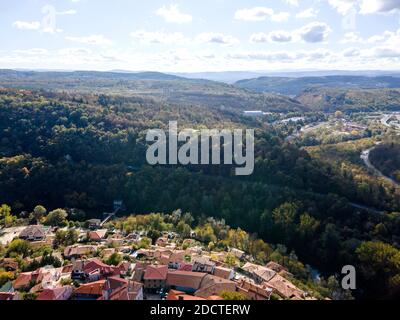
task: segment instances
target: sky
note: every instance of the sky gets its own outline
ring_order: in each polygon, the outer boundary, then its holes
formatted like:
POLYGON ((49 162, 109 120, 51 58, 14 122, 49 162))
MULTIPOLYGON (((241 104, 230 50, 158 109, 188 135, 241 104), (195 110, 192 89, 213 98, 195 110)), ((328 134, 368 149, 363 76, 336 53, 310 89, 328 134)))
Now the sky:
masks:
POLYGON ((11 69, 108 70, 179 72, 243 71, 350 70, 400 70, 400 0, 191 0, 0 0, 0 68, 11 69))

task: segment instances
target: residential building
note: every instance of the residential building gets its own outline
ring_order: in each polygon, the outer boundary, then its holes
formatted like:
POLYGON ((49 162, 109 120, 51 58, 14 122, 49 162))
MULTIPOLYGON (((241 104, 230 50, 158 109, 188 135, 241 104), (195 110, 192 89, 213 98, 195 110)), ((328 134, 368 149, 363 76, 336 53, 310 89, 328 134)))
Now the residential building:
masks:
POLYGON ((207 273, 194 272, 190 271, 169 270, 167 274, 167 280, 166 282, 168 287, 185 293, 189 293, 194 294, 201 286, 203 280, 207 274, 207 273))
POLYGON ((37 300, 53 300, 51 301, 59 300, 57 301, 64 300, 68 300, 72 295, 74 290, 72 286, 67 285, 65 286, 50 289, 46 289, 44 290, 38 295, 37 300))
POLYGON ((84 284, 74 290, 74 294, 73 295, 75 300, 96 300, 102 297, 104 288, 106 283, 106 280, 100 280, 98 281, 85 284, 84 284))
POLYGON ((106 235, 108 230, 106 229, 100 229, 93 231, 89 231, 88 234, 88 238, 91 242, 92 241, 100 242, 105 239, 106 235))
POLYGON ((193 267, 192 271, 199 272, 203 272, 211 274, 213 274, 215 269, 216 265, 215 263, 209 260, 209 258, 201 256, 199 257, 194 257, 196 258, 192 259, 193 267))
POLYGON ((81 257, 94 254, 97 250, 98 248, 97 246, 89 245, 72 245, 74 246, 69 246, 64 249, 64 257, 68 259, 75 258, 81 258, 81 257))
POLYGON ((270 300, 270 298, 274 290, 270 288, 264 285, 265 286, 258 285, 250 281, 244 280, 246 279, 241 279, 237 284, 237 291, 242 294, 246 295, 247 299, 252 300, 270 300))
POLYGON ((101 226, 101 220, 99 219, 91 219, 87 221, 89 229, 94 230, 96 230, 100 228, 101 226))
POLYGON ((200 297, 192 296, 194 295, 189 295, 184 292, 176 290, 170 290, 169 292, 166 300, 169 301, 195 301, 193 300, 201 301, 205 301, 206 299, 200 297))
POLYGON ((217 295, 220 296, 222 292, 236 292, 236 283, 232 281, 224 279, 211 275, 207 274, 202 280, 200 288, 195 292, 195 296, 206 298, 217 295))
POLYGON ((284 299, 299 299, 303 300, 304 299, 306 295, 304 291, 303 291, 297 287, 291 282, 280 275, 278 274, 277 274, 264 285, 272 289, 280 296, 284 299))
POLYGON ((242 268, 243 271, 251 278, 258 283, 267 282, 271 279, 276 275, 276 272, 266 267, 247 262, 242 268))
POLYGON ((143 278, 144 284, 144 288, 148 290, 154 290, 158 289, 165 288, 166 284, 167 275, 168 269, 168 267, 164 265, 148 265, 144 274, 143 278))
POLYGON ((233 280, 235 275, 235 273, 233 269, 221 267, 222 266, 216 266, 214 270, 214 275, 221 278, 228 280, 233 280))
POLYGON ((43 226, 41 225, 31 225, 26 228, 20 233, 19 238, 24 240, 31 241, 43 241, 46 237, 46 232, 43 226))

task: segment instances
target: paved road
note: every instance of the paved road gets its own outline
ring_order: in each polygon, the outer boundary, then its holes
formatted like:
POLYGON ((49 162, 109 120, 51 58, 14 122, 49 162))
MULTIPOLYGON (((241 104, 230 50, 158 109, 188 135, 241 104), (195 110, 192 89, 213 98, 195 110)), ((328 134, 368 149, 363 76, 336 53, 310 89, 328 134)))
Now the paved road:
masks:
POLYGON ((382 211, 375 209, 377 208, 374 208, 359 204, 355 203, 352 203, 351 201, 350 205, 355 208, 367 211, 378 214, 384 214, 385 212, 386 211, 382 211))
POLYGON ((390 125, 392 124, 388 123, 389 120, 394 117, 398 120, 400 120, 400 114, 398 113, 391 113, 393 114, 384 115, 380 122, 385 126, 391 128, 393 127, 393 125, 397 128, 395 129, 400 129, 400 125, 396 124, 390 125))
POLYGON ((381 142, 379 142, 373 147, 363 151, 361 155, 361 158, 368 169, 369 169, 377 176, 382 178, 398 187, 400 187, 400 185, 398 182, 391 178, 385 175, 372 164, 370 160, 370 154, 377 146, 381 144, 381 142))

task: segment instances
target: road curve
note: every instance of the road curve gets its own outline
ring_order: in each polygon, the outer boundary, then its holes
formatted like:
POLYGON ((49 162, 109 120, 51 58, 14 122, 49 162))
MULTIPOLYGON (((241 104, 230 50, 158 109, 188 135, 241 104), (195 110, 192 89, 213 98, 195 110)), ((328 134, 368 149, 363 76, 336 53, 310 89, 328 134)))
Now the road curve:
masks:
POLYGON ((372 164, 370 160, 370 154, 377 146, 381 144, 381 142, 379 142, 373 147, 363 151, 361 155, 361 158, 368 169, 372 172, 377 176, 382 178, 398 187, 400 187, 400 185, 398 182, 391 178, 385 175, 372 164))

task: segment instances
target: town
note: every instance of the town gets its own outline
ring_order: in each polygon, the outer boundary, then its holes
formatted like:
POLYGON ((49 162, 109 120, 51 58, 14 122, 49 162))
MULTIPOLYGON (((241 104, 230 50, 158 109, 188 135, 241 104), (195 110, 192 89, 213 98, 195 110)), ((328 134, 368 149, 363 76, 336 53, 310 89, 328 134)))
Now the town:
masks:
MULTIPOLYGON (((182 215, 179 210, 166 217, 155 214, 111 220, 108 214, 105 219, 106 223, 98 219, 90 219, 81 224, 66 220, 66 211, 58 209, 47 214, 44 207, 38 205, 30 215, 36 224, 23 225, 23 220, 5 214, 7 207, 2 205, 3 215, 8 217, 8 223, 0 231, 0 243, 3 253, 0 257, 0 300, 199 300, 268 300, 272 299, 311 300, 317 299, 293 283, 294 276, 283 266, 273 261, 263 265, 257 264, 249 253, 231 246, 226 250, 215 250, 211 242, 206 245, 198 240, 202 238, 183 221, 191 220, 189 214, 182 215), (176 219, 177 225, 174 231, 156 231, 165 229, 167 219, 176 219), (156 224, 160 227, 145 230, 143 226, 156 224)), ((245 234, 241 231, 230 230, 233 238, 245 234)))

